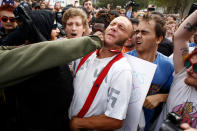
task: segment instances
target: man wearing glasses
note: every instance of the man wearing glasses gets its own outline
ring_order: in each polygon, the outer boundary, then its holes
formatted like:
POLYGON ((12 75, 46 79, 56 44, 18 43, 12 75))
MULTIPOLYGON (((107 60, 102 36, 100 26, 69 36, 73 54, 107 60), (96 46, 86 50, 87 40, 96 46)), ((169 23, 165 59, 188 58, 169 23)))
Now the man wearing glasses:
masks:
POLYGON ((4 37, 15 29, 17 25, 15 17, 13 13, 14 7, 12 5, 6 4, 4 6, 3 4, 0 8, 0 19, 2 27, 0 30, 0 44, 1 46, 1 41, 4 37))
POLYGON ((196 11, 188 17, 181 25, 177 31, 175 32, 174 39, 174 59, 173 57, 175 71, 174 80, 168 97, 166 105, 163 110, 153 130, 158 131, 161 125, 161 124, 166 118, 167 113, 172 112, 174 112, 182 117, 182 123, 188 123, 186 124, 182 124, 180 127, 186 131, 190 131, 195 130, 191 128, 197 128, 197 74, 197 47, 190 55, 189 52, 188 47, 188 43, 187 43, 189 39, 194 33, 197 28, 196 29, 197 21, 197 11, 196 11))

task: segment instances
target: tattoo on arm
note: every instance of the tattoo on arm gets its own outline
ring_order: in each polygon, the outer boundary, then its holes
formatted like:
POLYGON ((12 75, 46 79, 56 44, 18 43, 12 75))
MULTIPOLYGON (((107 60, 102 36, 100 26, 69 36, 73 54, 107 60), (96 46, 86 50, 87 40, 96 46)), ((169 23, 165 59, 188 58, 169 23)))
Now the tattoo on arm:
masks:
POLYGON ((182 56, 184 56, 188 54, 189 53, 189 49, 186 47, 184 48, 182 48, 180 49, 182 53, 182 56))
POLYGON ((183 28, 185 29, 189 31, 189 32, 196 31, 197 29, 197 23, 193 25, 191 23, 187 23, 185 27, 183 28))

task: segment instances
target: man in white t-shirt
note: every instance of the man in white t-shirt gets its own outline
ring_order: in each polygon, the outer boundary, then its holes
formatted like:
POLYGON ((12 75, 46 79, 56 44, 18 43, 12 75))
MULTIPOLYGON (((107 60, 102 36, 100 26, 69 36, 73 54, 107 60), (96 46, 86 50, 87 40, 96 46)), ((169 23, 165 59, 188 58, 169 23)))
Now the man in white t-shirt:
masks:
MULTIPOLYGON (((109 70, 109 71, 100 85, 99 89, 90 107, 86 113, 83 118, 77 116, 80 111, 84 105, 85 102, 95 81, 100 73, 107 64, 113 59, 117 56, 121 54, 121 50, 125 41, 129 38, 132 34, 133 29, 132 24, 129 19, 123 16, 121 16, 114 19, 110 24, 106 30, 104 36, 104 45, 102 49, 90 55, 83 65, 79 69, 75 76, 74 81, 74 94, 69 111, 70 123, 70 127, 74 130, 83 129, 106 130, 112 130, 121 128, 124 118, 125 120, 128 105, 132 88, 132 79, 131 68, 126 58, 123 57, 114 63, 109 70)), ((81 60, 76 60, 74 66, 74 72, 75 72, 81 60)))
POLYGON ((192 14, 184 21, 176 32, 174 36, 174 57, 173 57, 175 72, 174 79, 167 101, 166 105, 163 110, 158 120, 154 125, 152 130, 157 131, 159 130, 163 122, 166 118, 166 115, 171 112, 174 112, 182 117, 182 123, 188 123, 180 125, 182 126, 180 127, 186 131, 190 131, 195 130, 191 128, 197 128, 197 48, 189 54, 188 44, 187 44, 189 39, 195 31, 197 28, 197 11, 196 11, 192 14), (191 126, 190 128, 187 124, 189 124, 191 126))

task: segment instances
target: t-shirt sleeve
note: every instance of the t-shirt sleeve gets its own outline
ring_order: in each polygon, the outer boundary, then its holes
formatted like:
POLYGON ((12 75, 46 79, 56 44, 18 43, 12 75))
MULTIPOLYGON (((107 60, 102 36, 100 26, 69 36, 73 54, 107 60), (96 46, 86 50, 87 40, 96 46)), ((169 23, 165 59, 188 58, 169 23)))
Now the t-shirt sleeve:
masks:
POLYGON ((132 89, 132 77, 131 70, 126 70, 122 71, 114 73, 110 82, 110 88, 108 92, 108 101, 107 108, 105 114, 106 116, 121 120, 125 119, 126 117, 127 110, 129 102, 132 89))

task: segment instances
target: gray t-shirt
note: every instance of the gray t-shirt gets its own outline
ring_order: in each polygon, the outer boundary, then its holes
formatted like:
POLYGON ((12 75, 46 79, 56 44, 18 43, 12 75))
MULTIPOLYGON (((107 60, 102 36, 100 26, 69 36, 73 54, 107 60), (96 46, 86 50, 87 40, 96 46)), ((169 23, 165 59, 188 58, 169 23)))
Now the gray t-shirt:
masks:
POLYGON ((167 113, 171 112, 175 112, 177 114, 181 115, 183 119, 182 123, 187 123, 191 125, 193 128, 197 128, 197 90, 193 87, 189 86, 185 84, 184 80, 186 77, 186 71, 185 69, 175 75, 174 76, 174 80, 171 87, 169 95, 167 101, 166 105, 164 107, 162 112, 157 120, 153 125, 151 129, 155 131, 159 131, 159 129, 161 126, 161 125, 166 118, 167 113))

